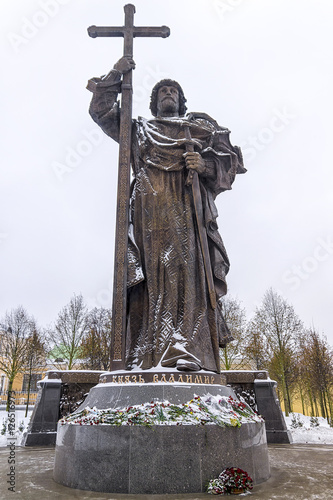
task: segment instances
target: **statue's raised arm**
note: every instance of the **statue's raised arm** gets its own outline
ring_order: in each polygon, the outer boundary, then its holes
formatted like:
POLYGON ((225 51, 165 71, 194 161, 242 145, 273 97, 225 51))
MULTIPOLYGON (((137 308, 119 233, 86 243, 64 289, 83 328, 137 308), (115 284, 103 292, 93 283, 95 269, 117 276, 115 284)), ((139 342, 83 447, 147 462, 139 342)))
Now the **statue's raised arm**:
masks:
POLYGON ((112 137, 115 141, 119 142, 120 112, 119 102, 117 100, 118 95, 121 90, 121 84, 122 76, 130 70, 135 68, 135 63, 132 58, 123 56, 117 62, 109 73, 99 78, 93 78, 88 81, 87 89, 94 93, 90 105, 89 112, 92 118, 102 129, 108 136, 112 137))

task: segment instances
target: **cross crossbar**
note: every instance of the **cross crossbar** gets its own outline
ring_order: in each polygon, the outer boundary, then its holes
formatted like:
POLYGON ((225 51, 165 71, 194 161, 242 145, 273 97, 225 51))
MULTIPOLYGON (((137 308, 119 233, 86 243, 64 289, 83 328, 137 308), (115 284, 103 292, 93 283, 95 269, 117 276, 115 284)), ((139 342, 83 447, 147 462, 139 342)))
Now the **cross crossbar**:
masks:
MULTIPOLYGON (((100 37, 124 37, 124 36, 128 29, 128 27, 102 27, 92 26, 88 28, 88 32, 89 36, 93 38, 100 37)), ((165 38, 170 35, 170 29, 166 26, 159 27, 133 27, 132 32, 133 38, 140 37, 160 37, 165 38)))

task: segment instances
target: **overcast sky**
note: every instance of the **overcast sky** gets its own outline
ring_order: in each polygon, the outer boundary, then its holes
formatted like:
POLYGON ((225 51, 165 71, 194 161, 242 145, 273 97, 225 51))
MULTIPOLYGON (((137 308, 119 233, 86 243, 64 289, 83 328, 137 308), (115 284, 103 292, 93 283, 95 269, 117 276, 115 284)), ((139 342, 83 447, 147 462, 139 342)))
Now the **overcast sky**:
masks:
MULTIPOLYGON (((149 98, 151 87, 160 79, 170 77, 179 81, 185 91, 189 111, 204 111, 231 130, 231 142, 242 147, 248 172, 236 179, 232 190, 218 197, 219 225, 231 262, 228 284, 230 294, 239 298, 250 316, 268 288, 273 287, 291 303, 306 326, 314 326, 333 343, 332 312, 333 247, 332 98, 333 81, 332 58, 333 35, 332 26, 333 3, 329 0, 136 0, 135 24, 152 26, 169 25, 172 34, 166 39, 135 39, 134 114, 149 117, 149 98)), ((89 306, 110 306, 113 270, 115 209, 117 177, 117 146, 99 130, 88 114, 91 95, 85 88, 88 78, 107 73, 122 54, 122 38, 88 38, 87 27, 91 25, 123 25, 123 0, 1 0, 1 50, 2 72, 1 84, 0 271, 0 315, 21 304, 44 326, 50 324, 74 293, 82 293, 89 306)))

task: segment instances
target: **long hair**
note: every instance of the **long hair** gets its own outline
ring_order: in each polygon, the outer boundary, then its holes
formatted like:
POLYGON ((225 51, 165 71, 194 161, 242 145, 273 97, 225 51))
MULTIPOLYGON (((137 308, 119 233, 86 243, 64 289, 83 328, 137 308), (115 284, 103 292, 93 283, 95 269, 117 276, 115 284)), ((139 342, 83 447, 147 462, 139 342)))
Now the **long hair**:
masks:
POLYGON ((163 86, 172 86, 178 89, 179 96, 179 115, 184 116, 186 112, 187 108, 185 104, 186 100, 183 90, 179 84, 179 83, 173 80, 169 79, 164 79, 155 84, 152 90, 150 101, 150 109, 153 115, 153 116, 157 116, 157 102, 158 90, 163 86))

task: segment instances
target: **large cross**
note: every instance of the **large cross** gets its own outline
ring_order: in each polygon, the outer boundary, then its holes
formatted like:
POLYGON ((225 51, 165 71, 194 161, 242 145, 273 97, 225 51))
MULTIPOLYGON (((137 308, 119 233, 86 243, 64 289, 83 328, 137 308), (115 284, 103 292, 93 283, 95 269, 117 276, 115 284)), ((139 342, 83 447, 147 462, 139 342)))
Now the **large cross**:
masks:
MULTIPOLYGON (((122 93, 121 105, 119 151, 118 184, 115 246, 112 318, 111 370, 124 369, 125 355, 126 321, 127 291, 127 257, 129 210, 130 176, 131 141, 132 111, 132 69, 123 76, 121 91, 122 93)), ((123 56, 133 58, 133 37, 168 37, 171 31, 167 26, 155 27, 134 27, 134 20, 135 6, 127 3, 124 7, 125 17, 125 24, 121 27, 100 27, 92 26, 87 29, 90 37, 124 37, 124 47, 123 56)))

